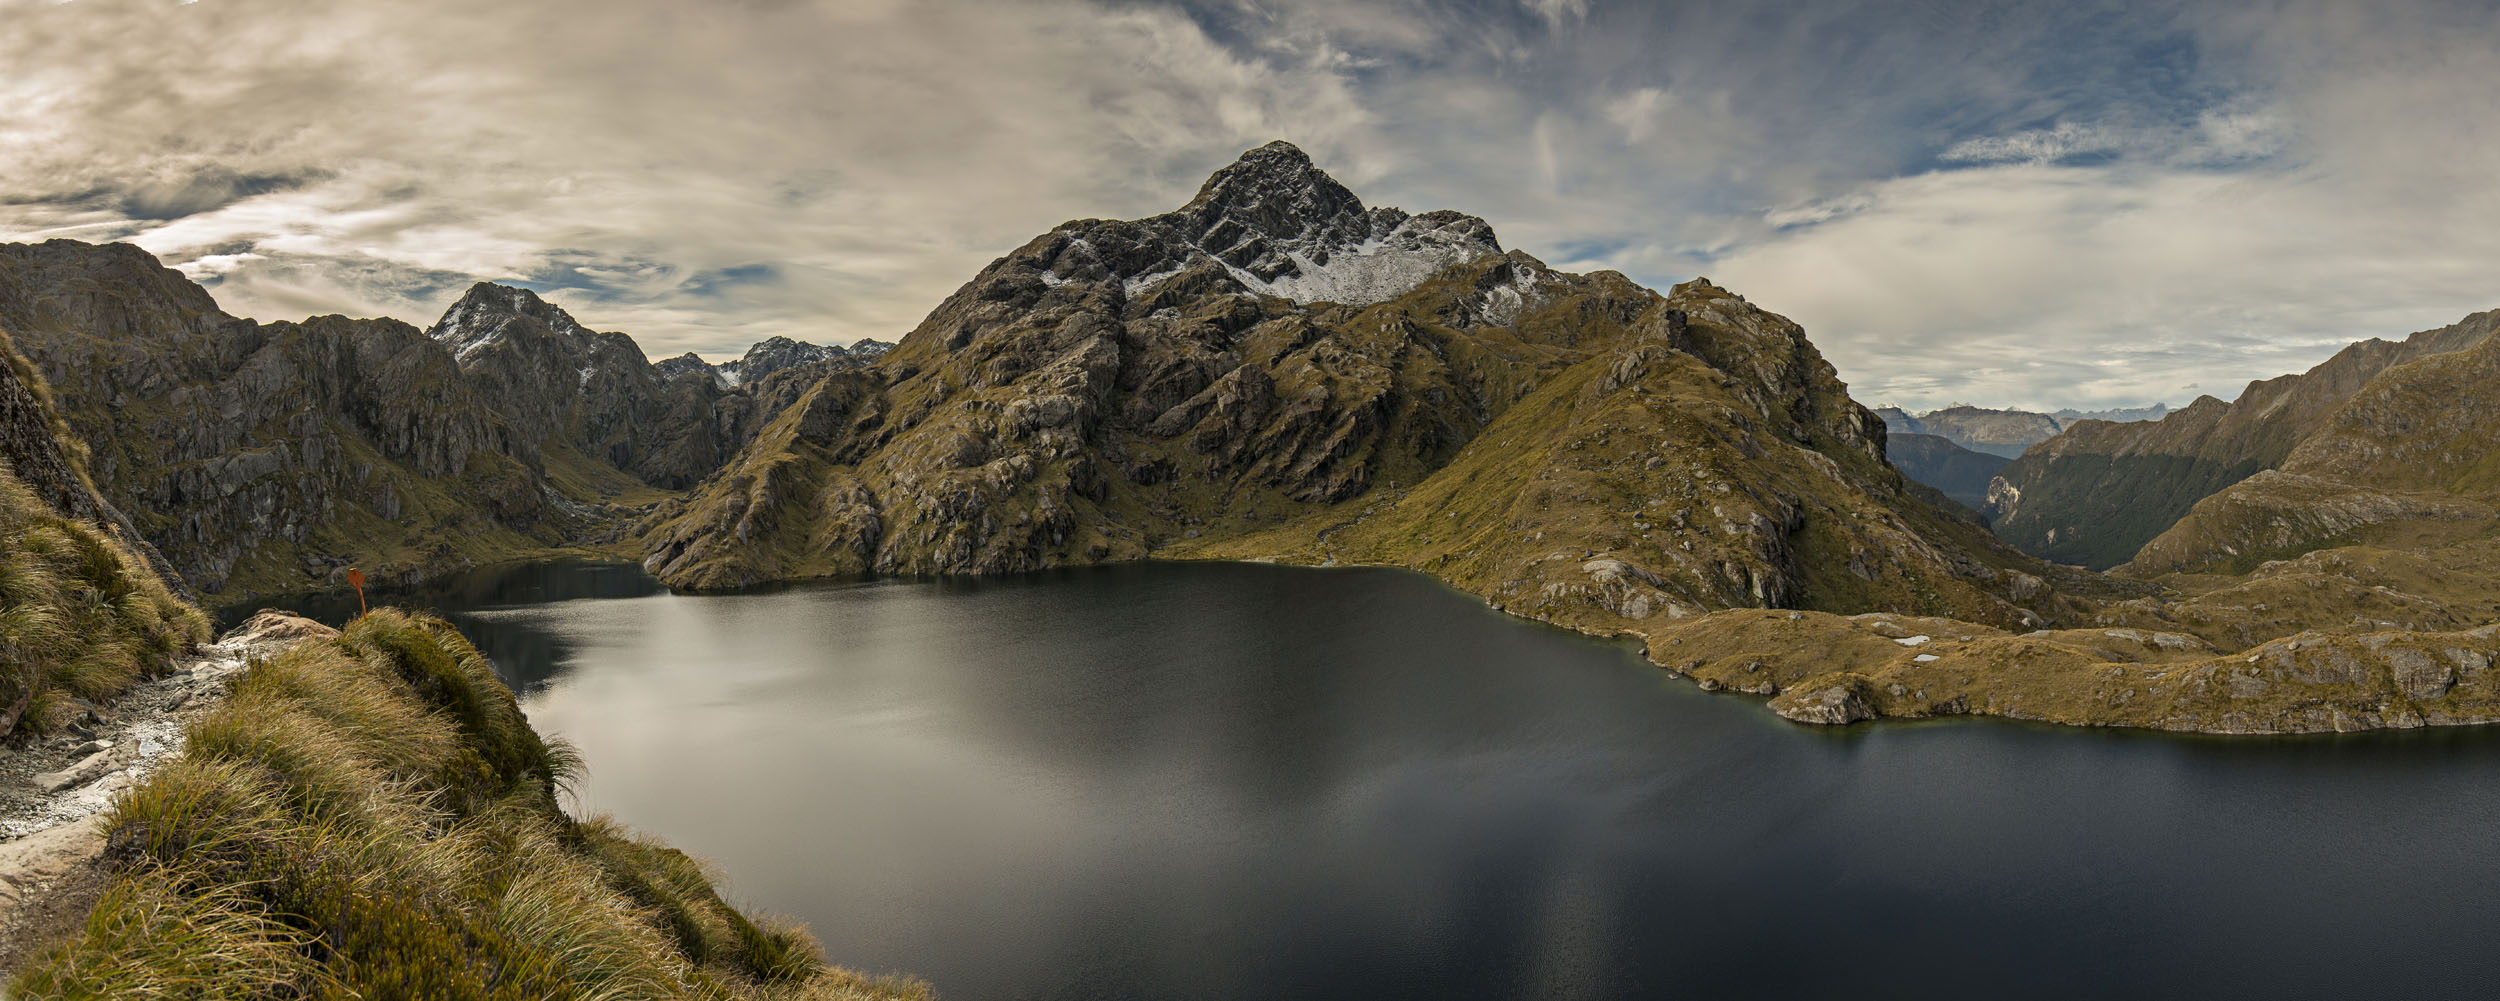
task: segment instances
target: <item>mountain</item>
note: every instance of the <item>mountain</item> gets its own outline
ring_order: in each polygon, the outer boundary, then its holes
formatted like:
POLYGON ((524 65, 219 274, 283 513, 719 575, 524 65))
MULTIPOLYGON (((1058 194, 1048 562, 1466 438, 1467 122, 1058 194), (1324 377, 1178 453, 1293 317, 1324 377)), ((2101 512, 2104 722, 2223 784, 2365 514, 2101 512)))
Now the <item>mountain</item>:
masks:
POLYGON ((449 350, 464 375, 525 439, 545 448, 564 449, 623 471, 652 486, 680 490, 712 471, 738 445, 747 414, 722 402, 728 391, 707 377, 674 377, 649 363, 629 335, 588 331, 563 310, 525 289, 481 282, 472 287, 425 334, 449 350))
MULTIPOLYGON (((2222 568, 2244 571, 2265 560, 2285 559, 2323 548, 2360 543, 2407 549, 2435 548, 2444 542, 2489 538, 2500 525, 2500 365, 2500 337, 2485 336, 2470 347, 2404 362, 2383 369, 2325 414, 2273 469, 2260 471, 2197 502, 2187 515, 2142 547, 2124 569, 2141 575, 2222 568)), ((2470 329, 2500 330, 2500 310, 2469 319, 2470 329)))
POLYGON ((90 468, 100 492, 129 516, 192 587, 213 596, 320 585, 351 560, 386 578, 554 546, 574 520, 544 489, 538 450, 467 381, 450 354, 413 327, 395 321, 318 317, 298 323, 257 323, 224 315, 204 291, 135 247, 54 241, 38 245, 0 245, 0 321, 50 381, 65 420, 94 448, 90 468))
POLYGON ((826 373, 718 474, 645 525, 650 569, 674 586, 705 588, 847 573, 992 573, 1153 556, 1383 562, 1424 568, 1517 613, 1604 631, 1734 606, 1904 607, 2020 626, 2064 608, 2027 559, 1923 501, 1884 459, 1879 421, 1855 403, 1797 326, 1698 279, 1661 296, 1610 272, 1572 276, 1500 247, 1489 224, 1461 213, 1369 208, 1288 143, 1254 149, 1214 175, 1182 209, 1136 221, 1078 220, 1053 229, 982 269, 871 369, 826 373))
POLYGON ((2059 422, 2048 415, 2025 411, 1989 409, 1963 405, 1954 406, 1914 416, 1896 407, 1883 407, 1875 411, 1885 422, 1889 433, 1928 435, 1943 438, 1964 449, 2010 458, 2021 455, 2029 446, 2059 433, 2059 422))
POLYGON ((56 464, 37 461, 26 474, 55 503, 121 531, 143 555, 152 543, 167 568, 213 601, 332 585, 351 563, 381 583, 408 582, 455 568, 609 544, 628 511, 704 478, 795 395, 781 372, 752 386, 724 387, 709 373, 672 372, 649 364, 629 336, 591 331, 531 291, 483 282, 468 290, 428 332, 394 320, 321 316, 298 322, 260 323, 225 315, 205 291, 135 247, 58 241, 0 247, 0 324, 52 389, 61 417, 94 452, 83 468, 105 508, 84 509, 56 464))
POLYGON ((2157 421, 2135 423, 2081 422, 2006 466, 1990 496, 1998 536, 2026 551, 2062 562, 2102 568, 2130 561, 2139 549, 2179 521, 2200 500, 2257 473, 2282 465, 2296 446, 2374 378, 2398 365, 2472 348, 2500 329, 2500 310, 2472 315, 2456 324, 2415 334, 2400 343, 2374 339, 2356 343, 2305 373, 2251 383, 2232 403, 2205 396, 2157 421))
POLYGON ((1907 432, 1887 434, 1886 457, 1906 475, 1917 482, 1936 488, 1954 502, 1974 512, 1986 511, 1989 484, 2009 460, 2001 456, 1965 449, 1945 437, 1907 432))
POLYGON ((777 336, 753 344, 742 358, 715 365, 692 353, 665 360, 654 365, 665 378, 688 372, 704 372, 724 389, 762 380, 778 372, 821 363, 860 365, 871 363, 892 348, 891 344, 873 339, 862 339, 846 347, 817 345, 777 336))
POLYGON ((2157 403, 2146 407, 2132 408, 2120 408, 2092 411, 2084 411, 2068 408, 2053 412, 2050 416, 2058 422, 2061 428, 2082 420, 2099 420, 2117 423, 2125 423, 2161 419, 2170 412, 2166 404, 2157 403))

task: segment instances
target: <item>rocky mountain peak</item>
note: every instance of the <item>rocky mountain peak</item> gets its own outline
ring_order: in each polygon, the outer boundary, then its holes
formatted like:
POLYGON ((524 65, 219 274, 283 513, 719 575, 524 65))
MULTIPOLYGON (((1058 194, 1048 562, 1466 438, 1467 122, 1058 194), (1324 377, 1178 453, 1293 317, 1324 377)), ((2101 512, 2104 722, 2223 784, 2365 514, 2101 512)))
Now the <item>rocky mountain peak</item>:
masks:
POLYGON ((515 334, 544 336, 589 337, 590 332, 559 307, 545 301, 533 290, 481 281, 470 288, 426 333, 452 350, 459 361, 465 363, 487 348, 514 339, 515 334))
POLYGON ((807 364, 845 357, 848 353, 839 346, 823 346, 797 340, 784 336, 773 336, 752 345, 741 358, 715 366, 728 385, 735 385, 757 381, 775 372, 807 364))
POLYGON ((1371 235, 1371 219, 1359 197, 1315 165, 1302 150, 1288 142, 1277 141, 1250 151, 1209 178, 1190 202, 1167 218, 1183 226, 1182 235, 1215 256, 1271 280, 1290 263, 1265 252, 1264 241, 1336 243, 1363 241, 1371 235))
POLYGON ((1188 204, 1172 212, 1132 222, 1089 220, 1066 225, 1036 242, 1034 259, 1046 284, 1121 282, 1125 297, 1142 296, 1168 279, 1212 265, 1245 291, 1297 301, 1365 305, 1394 299, 1448 268, 1502 252, 1490 225, 1480 218, 1443 210, 1414 216, 1393 207, 1369 207, 1291 143, 1279 141, 1251 150, 1210 177, 1188 204))

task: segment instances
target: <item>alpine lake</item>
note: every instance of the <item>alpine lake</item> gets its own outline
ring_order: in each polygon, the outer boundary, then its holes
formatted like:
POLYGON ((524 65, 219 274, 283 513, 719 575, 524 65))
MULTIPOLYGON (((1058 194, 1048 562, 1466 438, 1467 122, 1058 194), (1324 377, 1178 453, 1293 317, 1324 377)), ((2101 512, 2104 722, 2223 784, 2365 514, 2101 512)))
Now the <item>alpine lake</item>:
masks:
MULTIPOLYGON (((491 656, 538 728, 578 746, 589 767, 573 794, 577 813, 606 813, 717 863, 736 902, 805 921, 842 965, 923 976, 948 1000, 1168 998, 2487 997, 2500 990, 2500 730, 2482 728, 2297 738, 2196 737, 1966 720, 1807 728, 1772 717, 1755 697, 1705 693, 1615 644, 1515 619, 1412 572, 1225 564, 1139 564, 998 578, 864 580, 720 595, 672 595, 634 566, 562 563, 479 571, 380 599, 446 615, 491 656)), ((354 598, 328 594, 278 604, 336 623, 354 611, 354 598)))

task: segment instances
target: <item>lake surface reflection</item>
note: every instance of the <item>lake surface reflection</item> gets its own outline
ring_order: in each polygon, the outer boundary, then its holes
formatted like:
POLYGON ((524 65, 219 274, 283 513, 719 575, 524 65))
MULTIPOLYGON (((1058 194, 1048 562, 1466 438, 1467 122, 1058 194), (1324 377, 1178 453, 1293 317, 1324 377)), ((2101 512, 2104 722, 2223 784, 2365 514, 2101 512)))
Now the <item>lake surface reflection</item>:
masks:
POLYGON ((579 800, 723 865, 733 900, 803 918, 846 966, 922 974, 947 998, 1958 997, 2236 997, 2487 996, 2500 981, 2499 734, 2479 730, 2303 739, 2203 739, 1966 721, 1817 730, 1782 723, 1749 697, 1704 694, 1617 646, 1510 619, 1420 576, 1387 570, 1148 564, 973 581, 881 581, 718 596, 671 596, 631 568, 570 565, 489 574, 407 599, 447 612, 505 669, 538 725, 579 745, 591 767, 579 800))

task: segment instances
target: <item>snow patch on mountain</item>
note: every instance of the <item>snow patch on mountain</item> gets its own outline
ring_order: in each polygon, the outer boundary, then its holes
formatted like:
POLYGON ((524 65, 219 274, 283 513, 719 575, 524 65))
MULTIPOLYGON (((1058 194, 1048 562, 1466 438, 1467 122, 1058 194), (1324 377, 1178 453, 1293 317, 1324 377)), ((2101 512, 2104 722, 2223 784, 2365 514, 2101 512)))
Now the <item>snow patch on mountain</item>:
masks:
POLYGON ((1229 272, 1251 290, 1300 302, 1330 302, 1349 305, 1370 305, 1402 296, 1447 268, 1471 261, 1499 249, 1465 236, 1432 228, 1415 228, 1411 218, 1385 237, 1376 237, 1352 246, 1341 246, 1320 254, 1298 248, 1283 251, 1298 273, 1281 275, 1265 282, 1249 271, 1226 264, 1229 272))

